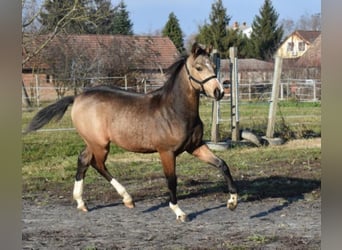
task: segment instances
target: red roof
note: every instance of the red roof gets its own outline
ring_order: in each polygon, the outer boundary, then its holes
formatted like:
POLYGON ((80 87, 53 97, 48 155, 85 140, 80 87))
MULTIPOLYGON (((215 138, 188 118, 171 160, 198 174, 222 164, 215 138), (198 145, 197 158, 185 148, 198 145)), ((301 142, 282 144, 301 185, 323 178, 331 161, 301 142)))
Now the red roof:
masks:
MULTIPOLYGON (((107 60, 119 53, 131 61, 131 65, 132 69, 138 69, 142 70, 147 69, 165 69, 171 65, 179 55, 179 53, 172 41, 168 37, 154 36, 137 36, 115 35, 70 35, 62 37, 55 37, 46 49, 46 51, 53 50, 54 46, 63 47, 67 50, 70 49, 80 49, 90 58, 94 60, 107 60)), ((24 54, 38 46, 46 39, 46 36, 40 36, 35 38, 35 41, 30 44, 23 53, 24 54)), ((34 62, 36 63, 37 59, 31 59, 26 65, 27 68, 34 62)))
POLYGON ((300 57, 296 63, 297 66, 304 67, 320 67, 321 65, 321 35, 319 35, 305 53, 300 57))
MULTIPOLYGON (((257 59, 252 58, 248 58, 246 59, 238 59, 238 70, 241 71, 273 71, 274 67, 274 64, 271 62, 269 62, 257 59)), ((229 71, 230 69, 230 64, 229 60, 225 59, 224 59, 222 60, 221 61, 221 69, 224 70, 229 71)))
POLYGON ((304 40, 308 42, 309 44, 313 43, 316 39, 321 33, 320 31, 316 31, 300 30, 296 30, 294 33, 296 34, 304 40))

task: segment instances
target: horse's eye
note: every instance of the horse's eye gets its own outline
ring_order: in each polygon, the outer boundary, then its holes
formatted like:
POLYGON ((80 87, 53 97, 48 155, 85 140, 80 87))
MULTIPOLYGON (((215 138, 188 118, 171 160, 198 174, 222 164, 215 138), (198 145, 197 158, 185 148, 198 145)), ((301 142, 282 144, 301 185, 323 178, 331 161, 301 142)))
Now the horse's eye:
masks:
POLYGON ((197 71, 202 71, 202 67, 201 66, 197 66, 195 67, 197 71))

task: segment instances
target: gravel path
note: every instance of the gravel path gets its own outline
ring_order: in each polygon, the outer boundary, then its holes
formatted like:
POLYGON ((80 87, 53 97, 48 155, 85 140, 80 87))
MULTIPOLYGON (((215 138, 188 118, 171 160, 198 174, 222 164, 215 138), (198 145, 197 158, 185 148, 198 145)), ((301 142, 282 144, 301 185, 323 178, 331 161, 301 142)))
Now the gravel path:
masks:
POLYGON ((229 249, 233 248, 246 249, 320 249, 321 227, 321 204, 320 199, 313 200, 301 198, 296 198, 285 200, 281 198, 269 198, 261 201, 241 202, 236 210, 232 212, 226 208, 224 200, 219 198, 212 200, 207 197, 198 197, 180 200, 179 205, 189 215, 190 221, 186 223, 177 222, 173 214, 163 199, 145 200, 136 202, 136 208, 128 209, 120 203, 115 203, 98 206, 89 203, 90 213, 81 213, 75 209, 75 204, 62 202, 55 204, 38 205, 31 201, 23 200, 23 249, 229 249))

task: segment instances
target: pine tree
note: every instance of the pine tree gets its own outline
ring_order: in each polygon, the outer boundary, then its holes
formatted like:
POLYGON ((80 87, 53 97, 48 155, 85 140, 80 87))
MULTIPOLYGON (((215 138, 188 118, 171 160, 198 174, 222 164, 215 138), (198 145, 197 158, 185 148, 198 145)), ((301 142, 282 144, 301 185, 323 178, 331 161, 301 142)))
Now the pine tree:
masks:
POLYGON ((211 31, 213 38, 214 44, 213 44, 219 51, 223 51, 226 47, 227 43, 226 45, 225 39, 227 36, 227 26, 229 25, 230 17, 227 16, 226 11, 227 13, 226 8, 222 5, 222 0, 219 0, 212 4, 212 11, 209 17, 209 18, 211 25, 211 31))
MULTIPOLYGON (((65 16, 74 6, 75 2, 68 0, 48 0, 44 2, 43 9, 40 13, 39 18, 38 18, 42 26, 42 33, 48 33, 53 32, 60 20, 65 17, 65 16)), ((68 17, 68 20, 65 20, 62 28, 65 33, 74 34, 78 34, 87 33, 87 27, 86 25, 87 17, 86 0, 78 0, 75 9, 72 13, 72 15, 68 17)))
POLYGON ((162 35, 165 36, 169 37, 176 47, 180 53, 183 53, 185 51, 184 44, 183 33, 180 27, 179 22, 176 16, 172 11, 169 15, 168 21, 167 22, 164 27, 162 31, 162 35))
POLYGON ((276 50, 280 44, 283 34, 283 30, 282 26, 277 27, 277 21, 279 16, 272 4, 271 0, 265 0, 263 5, 260 10, 260 16, 256 16, 252 24, 252 29, 253 29, 250 40, 251 44, 251 50, 250 52, 253 57, 265 60, 271 60, 276 50))
POLYGON ((132 35, 133 33, 133 29, 132 31, 133 25, 130 19, 129 18, 129 13, 126 9, 127 6, 126 5, 123 0, 118 4, 118 5, 116 8, 113 19, 113 30, 112 34, 132 35))
POLYGON ((92 34, 113 34, 114 30, 114 24, 113 22, 115 14, 115 8, 112 7, 111 2, 110 0, 94 0, 93 4, 94 5, 90 7, 89 13, 90 11, 90 20, 91 20, 88 25, 88 32, 92 34))
MULTIPOLYGON (((65 23, 63 26, 63 31, 68 34, 117 34, 132 35, 133 33, 132 29, 133 25, 129 18, 129 14, 126 8, 126 6, 123 0, 115 7, 113 8, 110 0, 77 0, 77 4, 75 10, 65 23)), ((42 25, 42 33, 48 33, 53 31, 57 24, 73 7, 76 0, 72 1, 68 0, 47 0, 44 4, 43 12, 42 10, 39 20, 42 25)))
POLYGON ((228 48, 230 44, 229 43, 229 38, 228 40, 229 32, 227 29, 229 22, 231 18, 226 14, 226 9, 223 5, 222 0, 218 0, 212 4, 212 9, 209 17, 210 23, 206 23, 202 26, 199 27, 199 33, 196 39, 198 42, 203 43, 207 45, 211 45, 221 53, 221 57, 224 58, 228 56, 229 50, 228 48))

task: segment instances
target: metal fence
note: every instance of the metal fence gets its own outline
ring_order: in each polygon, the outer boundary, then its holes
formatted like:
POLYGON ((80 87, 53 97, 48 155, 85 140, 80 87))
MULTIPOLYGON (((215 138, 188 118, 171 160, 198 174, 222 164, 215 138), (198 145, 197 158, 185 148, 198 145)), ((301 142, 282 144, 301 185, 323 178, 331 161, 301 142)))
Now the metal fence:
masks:
MULTIPOLYGON (((66 81, 70 81, 70 84, 65 84, 62 86, 54 86, 50 83, 36 83, 26 87, 26 91, 27 95, 22 94, 23 109, 26 109, 28 101, 32 104, 32 107, 40 107, 42 102, 52 102, 64 95, 72 95, 76 93, 80 93, 85 87, 76 86, 72 83, 73 79, 67 79, 66 81)), ((280 100, 285 100, 308 101, 315 102, 321 100, 321 81, 316 79, 282 79, 281 81, 279 95, 280 100)), ((247 83, 240 79, 239 90, 239 99, 243 101, 258 101, 262 102, 270 100, 272 89, 272 82, 255 82, 247 83)), ((96 81, 97 83, 111 85, 113 84, 113 80, 122 80, 121 84, 118 86, 128 91, 141 92, 146 93, 162 86, 152 79, 148 80, 144 79, 138 82, 133 83, 128 83, 126 77, 109 77, 107 78, 102 78, 86 79, 89 81, 96 81)), ((230 86, 225 84, 225 98, 230 99, 230 86)))
POLYGON ((151 91, 161 86, 157 79, 141 79, 133 83, 128 82, 127 76, 123 76, 121 77, 99 77, 93 78, 71 79, 54 79, 53 82, 48 80, 42 80, 37 77, 33 78, 36 79, 29 84, 26 84, 25 89, 22 89, 22 99, 23 109, 31 108, 36 108, 40 107, 43 103, 47 103, 55 101, 60 98, 64 96, 71 95, 75 95, 82 92, 85 89, 91 86, 101 85, 114 86, 121 88, 127 91, 146 93, 151 91))
MULTIPOLYGON (((267 120, 268 110, 272 89, 272 84, 267 82, 259 83, 247 83, 239 84, 239 97, 240 107, 242 111, 248 109, 248 113, 242 112, 240 123, 243 127, 256 128, 264 125, 267 120)), ((321 94, 321 82, 317 80, 289 79, 283 79, 280 86, 279 95, 280 100, 289 100, 298 102, 320 102, 321 94)), ((22 111, 38 109, 57 100, 58 98, 56 88, 52 86, 38 86, 26 86, 32 106, 30 107, 23 105, 22 111)), ((311 130, 320 126, 320 112, 302 112, 300 108, 296 108, 293 112, 288 113, 284 116, 277 118, 281 119, 285 118, 287 124, 289 124, 293 127, 301 127, 306 130, 311 130)), ((218 122, 224 131, 229 131, 233 127, 232 122, 231 113, 230 86, 225 84, 225 97, 219 103, 219 108, 217 112, 218 122)), ((202 121, 209 127, 212 122, 212 113, 213 115, 212 103, 213 102, 204 96, 201 99, 201 117, 207 119, 202 121)), ((143 92, 148 92, 160 87, 162 85, 158 85, 153 81, 143 81, 139 86, 130 84, 120 86, 128 91, 143 92)), ((75 130, 68 126, 61 128, 47 128, 40 130, 46 132, 75 130)), ((71 87, 64 91, 64 95, 73 95, 75 90, 71 87)), ((81 92, 83 88, 78 88, 75 92, 81 92)), ((316 105, 315 104, 306 103, 309 105, 316 105)), ((23 104, 25 97, 23 94, 23 104)), ((211 135, 206 135, 207 139, 211 135)), ((104 81, 103 84, 109 83, 104 81)), ((280 120, 277 124, 281 124, 280 120)))
MULTIPOLYGON (((321 81, 314 79, 282 79, 280 84, 279 97, 280 100, 285 100, 308 101, 315 102, 321 100, 321 81)), ((239 84, 239 99, 246 101, 269 101, 271 96, 272 88, 272 83, 268 82, 257 82, 252 83, 245 83, 239 84)), ((226 96, 229 98, 229 89, 226 96)))

